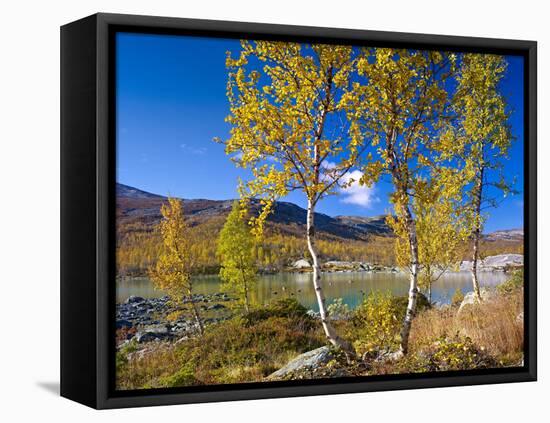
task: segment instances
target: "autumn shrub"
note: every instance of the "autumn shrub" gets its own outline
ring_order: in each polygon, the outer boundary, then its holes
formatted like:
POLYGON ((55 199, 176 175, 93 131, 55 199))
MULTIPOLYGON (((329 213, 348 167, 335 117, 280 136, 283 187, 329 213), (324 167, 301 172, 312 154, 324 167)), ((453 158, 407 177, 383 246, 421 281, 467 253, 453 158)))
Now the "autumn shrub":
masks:
POLYGON ((342 298, 336 298, 332 303, 328 305, 327 310, 329 315, 331 319, 346 319, 350 317, 352 313, 348 305, 344 303, 342 298))
POLYGON ((454 370, 464 370, 476 368, 486 368, 495 366, 495 361, 491 356, 486 353, 485 349, 475 345, 471 338, 458 336, 450 338, 444 336, 435 342, 429 358, 432 369, 437 371, 454 370))
POLYGON ((390 349, 394 349, 398 346, 399 338, 398 340, 399 331, 404 311, 401 304, 390 294, 386 293, 374 292, 366 297, 362 304, 357 308, 351 321, 354 328, 354 333, 349 336, 355 338, 354 342, 354 346, 358 354, 372 353, 379 350, 390 349))
POLYGON ((161 377, 159 380, 159 385, 163 387, 172 387, 187 386, 192 385, 196 383, 195 374, 195 366, 191 361, 182 365, 175 373, 161 377))
POLYGON ((275 317, 285 318, 293 320, 300 320, 304 323, 308 323, 313 324, 314 320, 308 313, 308 309, 301 304, 294 298, 286 298, 284 299, 280 299, 273 302, 266 307, 260 308, 247 313, 243 316, 243 320, 246 326, 250 326, 267 319, 275 317))
POLYGON ((458 288, 457 288, 454 293, 451 300, 451 304, 454 306, 460 306, 460 305, 464 299, 464 295, 460 289, 458 288))
POLYGON ((431 342, 429 346, 410 354, 403 360, 395 364, 393 369, 393 373, 408 373, 463 370, 487 368, 495 367, 497 362, 484 348, 477 345, 468 337, 463 336, 457 333, 451 336, 443 336, 431 342))
MULTIPOLYGON (((390 293, 374 292, 365 297, 363 302, 355 311, 350 321, 351 325, 347 335, 349 339, 353 339, 354 346, 358 355, 375 355, 380 351, 392 351, 398 348, 400 339, 400 331, 408 303, 408 297, 394 296, 390 293)), ((417 306, 416 310, 417 314, 423 312, 431 307, 429 301, 423 294, 419 293, 417 297, 417 306)))
POLYGON ((497 291, 501 294, 510 294, 519 289, 523 288, 524 284, 524 272, 523 268, 514 271, 509 279, 497 286, 497 291))

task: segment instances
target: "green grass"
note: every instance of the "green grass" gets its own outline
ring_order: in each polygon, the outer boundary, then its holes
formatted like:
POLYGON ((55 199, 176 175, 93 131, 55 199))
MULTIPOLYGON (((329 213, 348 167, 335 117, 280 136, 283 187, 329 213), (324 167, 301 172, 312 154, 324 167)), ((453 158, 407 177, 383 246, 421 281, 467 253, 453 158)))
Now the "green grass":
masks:
POLYGON ((121 389, 137 389, 141 388, 251 382, 261 380, 299 354, 319 347, 325 344, 325 339, 319 325, 306 313, 306 309, 295 301, 287 299, 279 301, 266 308, 207 327, 204 337, 195 338, 176 344, 159 344, 151 346, 149 351, 142 353, 135 353, 128 358, 117 361, 117 386, 121 389))
MULTIPOLYGON (((522 275, 516 273, 498 289, 496 298, 488 302, 474 305, 458 313, 458 307, 432 308, 422 297, 412 328, 408 356, 397 362, 375 360, 380 353, 397 349, 401 323, 406 307, 406 298, 383 294, 369 295, 360 307, 351 313, 350 319, 333 321, 338 332, 355 346, 359 357, 355 362, 348 362, 342 353, 317 374, 330 376, 333 369, 343 369, 350 375, 372 375, 470 369, 519 365, 523 357, 523 327, 517 316, 523 311, 523 282, 517 282, 522 275)), ((131 389, 254 382, 263 381, 269 375, 300 354, 328 344, 319 321, 308 315, 306 309, 293 299, 285 299, 243 315, 236 315, 230 319, 207 327, 204 336, 173 343, 164 342, 141 345, 131 342, 117 352, 117 388, 131 389)))

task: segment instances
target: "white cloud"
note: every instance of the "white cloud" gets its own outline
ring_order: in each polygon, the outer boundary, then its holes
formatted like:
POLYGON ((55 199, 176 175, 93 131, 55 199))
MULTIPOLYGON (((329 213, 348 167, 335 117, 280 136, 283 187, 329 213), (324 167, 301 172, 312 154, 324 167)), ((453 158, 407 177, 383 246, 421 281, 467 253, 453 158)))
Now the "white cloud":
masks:
POLYGON ((198 148, 191 146, 188 145, 184 143, 180 145, 180 148, 184 151, 191 154, 198 155, 204 155, 207 151, 208 150, 204 147, 200 147, 198 148))
POLYGON ((369 208, 374 203, 379 202, 379 198, 375 194, 375 190, 374 186, 369 187, 359 184, 359 181, 363 174, 360 170, 356 170, 346 173, 342 178, 342 182, 346 185, 351 182, 350 185, 340 189, 342 197, 341 202, 348 204, 358 205, 362 207, 369 208))
MULTIPOLYGON (((368 187, 360 184, 359 181, 364 174, 358 170, 352 170, 354 171, 348 172, 341 177, 339 185, 343 185, 346 187, 341 187, 339 190, 341 197, 341 202, 360 206, 366 208, 371 207, 373 203, 379 202, 380 200, 375 194, 375 186, 368 187)), ((321 175, 321 179, 328 182, 332 181, 331 175, 335 170, 336 164, 326 160, 322 165, 323 171, 321 175)))
POLYGON ((332 162, 328 161, 323 161, 321 165, 321 167, 326 169, 329 170, 334 169, 336 166, 336 164, 332 162))

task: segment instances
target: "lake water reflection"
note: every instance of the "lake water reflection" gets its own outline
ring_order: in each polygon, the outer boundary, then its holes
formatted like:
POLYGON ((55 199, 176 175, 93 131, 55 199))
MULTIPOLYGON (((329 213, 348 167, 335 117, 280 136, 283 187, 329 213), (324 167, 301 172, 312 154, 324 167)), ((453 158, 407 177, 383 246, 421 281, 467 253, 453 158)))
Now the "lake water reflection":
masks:
MULTIPOLYGON (((376 273, 362 272, 352 272, 348 273, 323 273, 323 287, 328 304, 336 298, 340 298, 353 309, 361 303, 363 296, 375 291, 390 292, 396 295, 406 295, 408 288, 408 275, 403 273, 380 272, 376 273)), ((311 281, 311 273, 282 273, 273 275, 261 275, 258 281, 256 299, 259 303, 266 303, 277 298, 296 297, 300 303, 309 308, 318 311, 314 290, 311 281)), ((456 289, 460 289, 464 293, 471 291, 471 276, 469 272, 446 273, 432 287, 432 301, 439 303, 449 303, 456 289)), ((134 278, 117 281, 117 302, 122 302, 131 295, 135 295, 147 298, 159 297, 166 295, 161 291, 155 290, 149 278, 134 278)), ((194 276, 194 285, 196 293, 209 294, 220 291, 220 278, 216 275, 194 276)), ((501 272, 481 272, 480 277, 481 286, 494 286, 506 280, 510 276, 501 272)))

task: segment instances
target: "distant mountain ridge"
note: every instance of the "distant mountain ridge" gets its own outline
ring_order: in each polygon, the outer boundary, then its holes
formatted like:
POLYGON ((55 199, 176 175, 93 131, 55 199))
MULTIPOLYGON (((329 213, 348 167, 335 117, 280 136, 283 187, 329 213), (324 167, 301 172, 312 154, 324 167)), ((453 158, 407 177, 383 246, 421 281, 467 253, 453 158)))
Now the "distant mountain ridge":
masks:
MULTIPOLYGON (((318 232, 344 239, 365 240, 371 235, 379 235, 384 236, 391 235, 391 230, 385 222, 385 216, 368 217, 352 216, 339 216, 333 217, 320 213, 315 213, 315 224, 318 232)), ((161 220, 160 208, 166 197, 141 190, 137 188, 118 183, 116 187, 117 205, 117 217, 125 222, 138 221, 147 224, 153 224, 161 220)), ((184 212, 194 224, 199 224, 210 219, 225 216, 230 212, 234 200, 183 199, 184 212)), ((275 225, 284 232, 296 234, 301 233, 306 221, 307 211, 298 205, 289 202, 279 201, 274 204, 274 209, 268 218, 268 222, 275 225)), ((251 213, 258 214, 261 207, 258 201, 251 201, 251 213)))
POLYGON ((523 240, 524 236, 524 232, 523 228, 515 228, 517 229, 499 230, 495 231, 485 235, 485 238, 490 241, 500 241, 498 240, 507 241, 512 241, 523 240))
MULTIPOLYGON (((322 235, 353 240, 365 240, 371 235, 392 236, 392 232, 386 223, 386 215, 372 216, 351 216, 341 215, 333 217, 320 213, 315 213, 316 230, 322 235)), ((117 217, 124 222, 138 222, 148 225, 156 224, 161 219, 160 207, 166 201, 166 197, 123 184, 117 182, 116 186, 117 208, 117 217)), ((268 223, 274 225, 283 232, 302 236, 305 226, 307 211, 298 205, 289 202, 279 201, 275 203, 273 212, 268 218, 268 223)), ((225 217, 230 211, 234 200, 183 199, 184 212, 190 219, 192 224, 200 224, 215 218, 225 217)), ((484 235, 485 239, 489 241, 521 241, 524 236, 523 229, 500 230, 484 235)), ((258 201, 251 201, 251 212, 257 214, 260 210, 261 206, 258 201)))
POLYGON ((116 195, 118 199, 118 197, 143 199, 144 198, 166 198, 160 195, 150 193, 136 188, 119 183, 116 183, 116 195))

